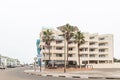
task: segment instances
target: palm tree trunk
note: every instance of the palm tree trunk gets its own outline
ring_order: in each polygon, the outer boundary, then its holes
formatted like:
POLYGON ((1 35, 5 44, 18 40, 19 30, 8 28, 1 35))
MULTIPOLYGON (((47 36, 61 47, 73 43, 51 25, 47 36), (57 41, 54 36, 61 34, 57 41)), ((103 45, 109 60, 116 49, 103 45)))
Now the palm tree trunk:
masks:
POLYGON ((50 56, 51 58, 50 49, 50 44, 49 47, 49 61, 51 60, 50 56))
POLYGON ((64 73, 66 73, 66 48, 65 50, 66 46, 66 40, 64 40, 64 73))
POLYGON ((67 66, 68 64, 68 56, 69 58, 68 51, 68 40, 67 42, 67 47, 66 45, 67 53, 67 66))
POLYGON ((78 45, 78 66, 80 69, 80 54, 79 47, 79 43, 78 45))

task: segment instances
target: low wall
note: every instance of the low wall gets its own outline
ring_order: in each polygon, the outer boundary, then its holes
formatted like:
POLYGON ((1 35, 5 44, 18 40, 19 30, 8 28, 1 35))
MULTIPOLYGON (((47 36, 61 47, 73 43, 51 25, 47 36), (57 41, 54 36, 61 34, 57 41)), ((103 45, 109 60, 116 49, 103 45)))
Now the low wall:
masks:
POLYGON ((93 64, 93 68, 120 68, 120 63, 114 63, 112 64, 93 64))

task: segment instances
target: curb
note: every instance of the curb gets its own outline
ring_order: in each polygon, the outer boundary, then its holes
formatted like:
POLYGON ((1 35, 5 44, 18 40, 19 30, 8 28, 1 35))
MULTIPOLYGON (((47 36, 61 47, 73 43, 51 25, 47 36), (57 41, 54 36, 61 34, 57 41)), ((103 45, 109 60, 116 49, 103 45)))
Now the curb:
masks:
POLYGON ((48 77, 53 77, 53 75, 45 75, 48 77))
POLYGON ((79 76, 72 76, 72 78, 82 78, 79 76))
POLYGON ((66 75, 68 76, 63 75, 59 74, 61 75, 57 75, 45 74, 38 74, 34 73, 24 72, 27 74, 39 76, 43 76, 52 77, 57 77, 66 78, 70 78, 83 79, 109 79, 107 80, 111 79, 115 80, 113 79, 120 79, 120 77, 92 77, 86 76, 88 77, 76 76, 70 76, 66 75))
POLYGON ((107 77, 104 79, 120 79, 120 77, 107 77))
POLYGON ((65 77, 67 76, 60 75, 57 77, 65 77))
POLYGON ((105 77, 88 77, 88 79, 105 79, 105 77))

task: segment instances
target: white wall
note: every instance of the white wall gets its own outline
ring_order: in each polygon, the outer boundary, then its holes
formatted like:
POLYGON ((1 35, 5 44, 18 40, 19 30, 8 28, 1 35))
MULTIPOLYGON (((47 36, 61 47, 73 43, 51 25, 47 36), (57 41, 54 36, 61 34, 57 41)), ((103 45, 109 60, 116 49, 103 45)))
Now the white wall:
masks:
POLYGON ((95 64, 94 63, 93 68, 120 68, 120 63, 115 63, 111 64, 95 64))

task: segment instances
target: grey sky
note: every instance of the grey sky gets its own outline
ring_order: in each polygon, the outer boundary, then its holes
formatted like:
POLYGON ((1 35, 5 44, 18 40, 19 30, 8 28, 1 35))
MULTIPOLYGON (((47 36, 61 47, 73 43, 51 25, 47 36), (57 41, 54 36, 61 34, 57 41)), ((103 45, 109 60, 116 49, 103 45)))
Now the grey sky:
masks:
POLYGON ((67 23, 71 24, 79 27, 81 31, 86 32, 104 34, 109 33, 114 35, 114 45, 115 43, 114 50, 114 56, 118 58, 120 58, 120 29, 119 31, 120 23, 120 1, 118 0, 0 0, 0 54, 11 57, 20 59, 21 62, 27 62, 29 63, 33 61, 33 57, 37 55, 36 48, 36 39, 39 38, 39 33, 41 29, 42 26, 53 27, 55 27, 63 25, 67 23))

